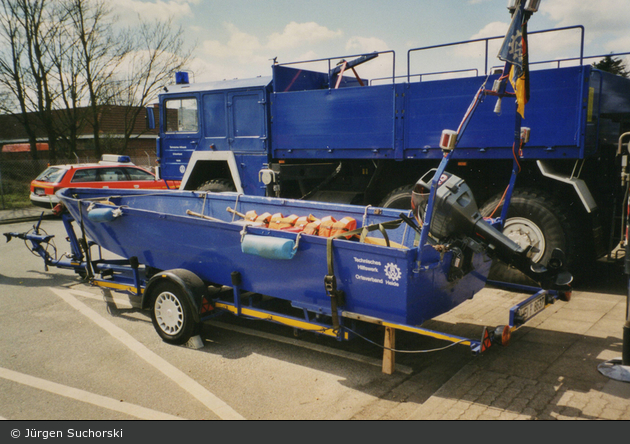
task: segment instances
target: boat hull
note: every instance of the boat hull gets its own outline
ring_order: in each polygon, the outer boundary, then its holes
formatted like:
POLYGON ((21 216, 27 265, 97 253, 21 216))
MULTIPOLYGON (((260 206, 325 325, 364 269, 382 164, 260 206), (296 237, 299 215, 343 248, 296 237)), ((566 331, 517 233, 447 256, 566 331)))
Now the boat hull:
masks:
MULTIPOLYGON (((243 214, 249 211, 304 215, 310 214, 320 218, 330 214, 338 220, 344 217, 354 217, 360 226, 384 223, 398 218, 399 210, 237 195, 232 193, 207 193, 179 191, 149 193, 141 190, 111 190, 74 188, 59 191, 58 196, 89 238, 105 249, 124 258, 137 257, 140 264, 160 270, 182 268, 193 272, 208 284, 232 286, 234 273, 240 274, 240 289, 290 301, 294 307, 325 315, 331 315, 331 301, 325 289, 324 278, 328 273, 327 238, 285 231, 259 227, 243 227, 238 217, 225 210, 229 207, 243 214), (291 259, 274 259, 244 252, 241 243, 245 236, 259 236, 276 240, 290 240, 298 244, 291 259), (89 217, 91 211, 114 208, 119 214, 110 221, 97 221, 89 217), (186 213, 202 214, 205 218, 186 213)), ((344 302, 340 310, 406 325, 416 325, 448 311, 470 298, 484 287, 491 262, 484 253, 474 253, 471 261, 472 269, 459 279, 449 281, 449 272, 453 258, 452 252, 440 253, 430 246, 424 246, 419 264, 420 251, 416 246, 417 236, 406 224, 386 232, 396 248, 343 239, 333 239, 332 260, 338 289, 344 291, 344 302)))

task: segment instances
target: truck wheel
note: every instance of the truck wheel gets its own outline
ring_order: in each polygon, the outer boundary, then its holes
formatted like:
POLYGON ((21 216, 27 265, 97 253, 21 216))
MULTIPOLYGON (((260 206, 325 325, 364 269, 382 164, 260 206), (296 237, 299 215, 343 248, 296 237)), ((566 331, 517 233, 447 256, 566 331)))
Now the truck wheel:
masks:
POLYGON ((385 208, 393 208, 398 209, 407 210, 411 209, 411 193, 414 185, 406 185, 395 189, 388 194, 381 202, 378 206, 385 208))
MULTIPOLYGON (((579 231, 567 205, 547 194, 536 190, 514 190, 503 231, 506 236, 522 247, 533 246, 540 250, 532 254, 531 258, 533 262, 546 264, 555 248, 560 248, 565 254, 569 269, 575 264, 579 242, 579 231)), ((518 270, 499 261, 494 261, 490 271, 489 279, 520 284, 532 285, 532 281, 518 270)), ((502 196, 498 195, 491 199, 479 210, 484 217, 490 216, 494 210, 493 217, 498 217, 502 210, 503 205, 498 203, 502 196)))
POLYGON ((235 187, 232 184, 230 180, 224 179, 214 179, 208 181, 204 183, 199 187, 198 186, 197 191, 218 192, 231 192, 236 191, 235 187))
POLYGON ((169 344, 178 345, 186 343, 191 337, 199 333, 201 325, 193 320, 192 313, 192 308, 188 299, 181 288, 172 282, 164 281, 157 284, 152 292, 154 294, 151 313, 152 321, 155 329, 162 339, 169 344))

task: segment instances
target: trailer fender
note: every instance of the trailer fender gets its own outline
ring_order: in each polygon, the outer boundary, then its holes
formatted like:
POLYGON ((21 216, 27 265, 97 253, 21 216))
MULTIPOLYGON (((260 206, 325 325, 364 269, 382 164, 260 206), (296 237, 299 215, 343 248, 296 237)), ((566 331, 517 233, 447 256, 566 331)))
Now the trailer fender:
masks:
POLYGON ((193 307, 192 314, 193 319, 196 323, 200 322, 200 311, 204 297, 209 296, 207 287, 201 279, 195 274, 185 269, 172 269, 156 273, 149 281, 142 296, 142 308, 147 309, 151 307, 153 290, 159 282, 170 281, 180 288, 187 299, 193 307))

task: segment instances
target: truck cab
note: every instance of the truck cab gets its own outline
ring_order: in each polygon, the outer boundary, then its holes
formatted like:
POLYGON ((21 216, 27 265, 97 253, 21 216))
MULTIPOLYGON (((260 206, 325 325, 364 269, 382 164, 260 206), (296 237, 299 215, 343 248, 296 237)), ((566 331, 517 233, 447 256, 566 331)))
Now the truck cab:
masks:
POLYGON ((178 177, 182 182, 182 189, 196 189, 205 188, 209 191, 216 190, 217 186, 253 195, 265 195, 265 189, 257 180, 258 173, 268 161, 268 144, 270 77, 259 77, 252 79, 192 84, 182 82, 166 87, 160 98, 160 137, 157 143, 157 155, 161 168, 161 177, 178 177), (187 172, 187 166, 194 163, 195 167, 187 172))

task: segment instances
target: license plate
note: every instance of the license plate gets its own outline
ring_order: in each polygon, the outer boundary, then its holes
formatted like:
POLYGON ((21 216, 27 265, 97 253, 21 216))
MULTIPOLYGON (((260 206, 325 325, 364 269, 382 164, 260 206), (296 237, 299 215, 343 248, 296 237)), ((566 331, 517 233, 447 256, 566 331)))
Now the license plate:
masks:
POLYGON ((530 319, 544 309, 546 305, 546 294, 541 294, 541 295, 529 301, 522 306, 517 309, 515 314, 516 321, 517 319, 519 323, 523 323, 530 319))

